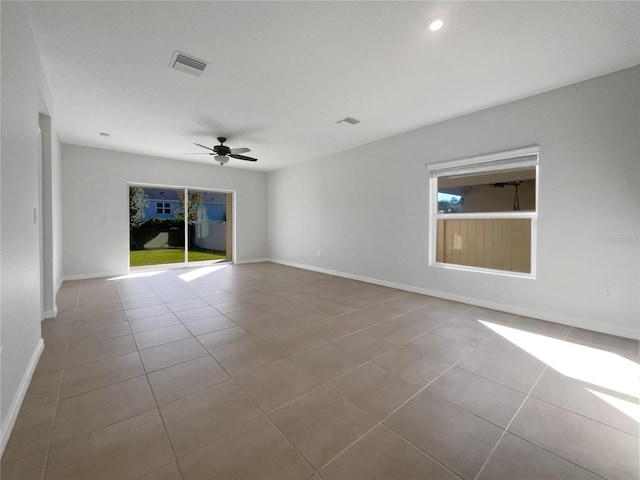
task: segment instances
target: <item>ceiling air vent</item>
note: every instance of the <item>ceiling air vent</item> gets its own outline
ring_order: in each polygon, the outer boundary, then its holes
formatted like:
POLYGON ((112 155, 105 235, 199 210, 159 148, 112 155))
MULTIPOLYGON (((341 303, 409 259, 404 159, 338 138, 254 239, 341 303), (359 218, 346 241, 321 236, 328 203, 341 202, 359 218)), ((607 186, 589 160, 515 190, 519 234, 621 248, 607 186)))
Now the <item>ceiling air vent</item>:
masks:
POLYGON ((361 122, 360 121, 354 118, 348 117, 346 118, 341 120, 336 123, 346 123, 351 125, 355 125, 361 122))
POLYGON ((176 51, 173 56, 170 63, 170 67, 188 74, 195 76, 200 76, 207 66, 208 64, 204 61, 188 55, 182 52, 176 51))

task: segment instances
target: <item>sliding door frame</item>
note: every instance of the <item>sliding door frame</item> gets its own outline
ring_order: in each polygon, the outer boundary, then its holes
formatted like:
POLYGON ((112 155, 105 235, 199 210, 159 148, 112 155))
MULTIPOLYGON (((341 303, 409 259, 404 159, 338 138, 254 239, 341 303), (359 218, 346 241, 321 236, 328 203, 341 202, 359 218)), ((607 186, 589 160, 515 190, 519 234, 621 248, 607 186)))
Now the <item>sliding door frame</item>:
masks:
MULTIPOLYGON (((226 262, 236 263, 236 192, 235 190, 190 186, 136 182, 126 182, 127 196, 129 195, 129 187, 154 188, 161 188, 182 191, 185 196, 185 207, 187 202, 188 194, 191 191, 196 191, 225 194, 227 213, 227 225, 229 222, 229 214, 231 214, 231 229, 227 233, 227 253, 226 262), (229 234, 231 237, 231 242, 229 242, 229 234), (230 250, 231 256, 228 255, 230 250)), ((140 269, 147 269, 150 267, 160 266, 163 268, 183 268, 212 265, 220 262, 218 261, 208 261, 188 262, 188 209, 185 208, 185 238, 184 261, 180 263, 151 265, 142 267, 132 267, 137 270, 140 269)), ((127 219, 129 219, 129 205, 127 204, 127 219)), ((129 256, 129 272, 131 272, 130 258, 129 256)), ((129 231, 131 227, 127 220, 129 231)))

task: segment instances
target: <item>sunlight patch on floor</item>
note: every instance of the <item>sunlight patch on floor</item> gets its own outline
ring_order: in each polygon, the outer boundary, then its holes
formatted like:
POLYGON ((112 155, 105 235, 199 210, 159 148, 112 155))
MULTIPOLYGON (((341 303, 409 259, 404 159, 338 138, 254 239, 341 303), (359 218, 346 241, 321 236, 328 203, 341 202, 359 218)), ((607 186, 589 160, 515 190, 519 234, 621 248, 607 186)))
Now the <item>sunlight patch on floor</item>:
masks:
POLYGON ((198 268, 189 271, 183 274, 179 275, 179 278, 186 282, 189 282, 202 277, 209 274, 227 267, 228 265, 216 265, 198 268))
POLYGON ((634 420, 640 423, 640 406, 636 401, 636 403, 616 397, 600 392, 587 388, 588 391, 610 405, 634 420))
POLYGON ((163 270, 156 270, 154 271, 150 271, 136 272, 123 275, 116 277, 108 278, 107 281, 121 280, 137 278, 148 277, 154 276, 166 272, 163 270))
POLYGON ((577 344, 533 333, 480 320, 481 323, 543 362, 563 375, 606 389, 635 397, 640 396, 640 368, 638 364, 619 355, 592 347, 577 344))

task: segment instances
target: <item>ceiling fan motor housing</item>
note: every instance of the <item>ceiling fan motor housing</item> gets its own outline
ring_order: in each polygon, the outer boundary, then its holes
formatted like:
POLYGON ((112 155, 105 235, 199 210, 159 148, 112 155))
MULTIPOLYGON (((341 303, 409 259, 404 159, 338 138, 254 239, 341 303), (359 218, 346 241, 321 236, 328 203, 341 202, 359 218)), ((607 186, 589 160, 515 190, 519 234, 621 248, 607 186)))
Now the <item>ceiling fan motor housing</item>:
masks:
POLYGON ((211 147, 197 143, 193 144, 206 149, 209 150, 208 154, 214 157, 217 163, 224 165, 229 161, 229 157, 236 159, 257 162, 256 158, 239 155, 243 153, 251 151, 247 148, 240 148, 232 149, 224 145, 226 138, 224 137, 217 137, 220 144, 211 147))
POLYGON ((231 149, 228 147, 224 145, 217 145, 213 147, 215 154, 220 155, 227 155, 231 153, 231 149))

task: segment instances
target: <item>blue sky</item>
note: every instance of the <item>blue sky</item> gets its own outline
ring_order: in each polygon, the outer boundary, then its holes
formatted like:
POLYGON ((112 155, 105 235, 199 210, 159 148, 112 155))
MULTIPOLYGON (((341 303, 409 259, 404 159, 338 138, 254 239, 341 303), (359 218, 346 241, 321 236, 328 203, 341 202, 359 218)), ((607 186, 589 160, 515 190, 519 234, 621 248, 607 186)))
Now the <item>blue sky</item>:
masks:
POLYGON ((438 191, 438 196, 437 200, 440 201, 449 201, 452 199, 456 199, 458 200, 462 197, 459 195, 455 195, 439 192, 438 191))

